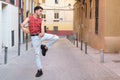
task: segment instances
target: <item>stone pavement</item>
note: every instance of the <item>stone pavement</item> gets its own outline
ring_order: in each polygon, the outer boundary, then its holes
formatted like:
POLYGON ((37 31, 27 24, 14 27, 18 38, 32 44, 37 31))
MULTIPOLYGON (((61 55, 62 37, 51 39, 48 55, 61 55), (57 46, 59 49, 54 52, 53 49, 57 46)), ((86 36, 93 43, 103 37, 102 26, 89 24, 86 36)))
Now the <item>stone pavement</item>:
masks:
MULTIPOLYGON (((0 70, 0 80, 120 80, 120 78, 117 74, 106 67, 102 64, 97 61, 94 60, 96 60, 96 56, 94 59, 89 55, 84 54, 84 52, 82 51, 80 51, 80 49, 75 47, 70 41, 65 38, 62 38, 48 51, 46 56, 44 58, 41 54, 41 58, 43 67, 43 76, 42 76, 38 78, 35 77, 36 70, 37 68, 35 64, 35 57, 33 49, 30 47, 28 51, 25 51, 25 45, 22 45, 21 56, 15 56, 10 59, 9 57, 8 61, 9 60, 7 64, 5 66, 1 61, 0 70)), ((17 54, 17 49, 14 48, 14 50, 13 51, 17 54)), ((10 53, 11 55, 12 53, 12 52, 10 53)), ((28 45, 30 46, 30 44, 28 45)))
MULTIPOLYGON (((120 76, 120 53, 104 53, 104 63, 101 63, 101 65, 107 68, 113 72, 120 76)), ((95 62, 100 63, 101 59, 101 56, 100 51, 90 47, 91 46, 86 47, 88 48, 88 52, 87 50, 88 54, 87 55, 91 57, 91 60, 92 58, 95 62)), ((83 52, 85 52, 85 48, 83 48, 83 52)), ((80 44, 79 42, 79 46, 80 48, 80 44)), ((83 46, 85 46, 84 44, 83 46)))

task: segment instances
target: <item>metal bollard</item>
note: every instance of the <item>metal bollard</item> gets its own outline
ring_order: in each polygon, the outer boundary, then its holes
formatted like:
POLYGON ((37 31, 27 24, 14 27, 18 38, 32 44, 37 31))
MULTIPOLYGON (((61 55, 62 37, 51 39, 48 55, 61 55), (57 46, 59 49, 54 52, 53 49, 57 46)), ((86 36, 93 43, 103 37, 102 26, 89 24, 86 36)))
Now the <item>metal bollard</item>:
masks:
POLYGON ((83 47, 83 41, 81 39, 81 50, 83 50, 82 45, 83 47))
POLYGON ((87 42, 85 42, 85 54, 87 54, 87 42))
POLYGON ((28 34, 26 34, 26 51, 28 51, 28 34))
POLYGON ((7 64, 7 53, 8 47, 5 47, 5 51, 4 58, 4 64, 7 64))
POLYGON ((102 49, 100 50, 101 58, 101 62, 104 62, 104 50, 102 49))
POLYGON ((76 33, 76 47, 78 47, 78 33, 76 33))
POLYGON ((78 39, 76 39, 76 47, 78 47, 78 39))
POLYGON ((20 56, 20 41, 18 44, 18 56, 20 56))

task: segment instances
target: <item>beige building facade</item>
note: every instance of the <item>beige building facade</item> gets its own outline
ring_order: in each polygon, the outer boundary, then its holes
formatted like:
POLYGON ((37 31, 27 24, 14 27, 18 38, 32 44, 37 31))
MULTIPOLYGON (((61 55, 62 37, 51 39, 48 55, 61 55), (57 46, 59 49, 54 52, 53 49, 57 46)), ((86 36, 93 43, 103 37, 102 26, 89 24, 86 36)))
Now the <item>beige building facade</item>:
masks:
POLYGON ((81 41, 86 42, 92 47, 98 49, 98 50, 103 49, 106 51, 104 52, 119 52, 120 50, 120 18, 120 9, 119 11, 120 5, 120 1, 118 0, 86 0, 76 0, 76 3, 74 5, 74 33, 77 33, 78 35, 78 39, 81 41))
POLYGON ((73 33, 73 6, 75 1, 73 0, 39 0, 40 4, 40 7, 41 5, 44 9, 43 14, 44 21, 46 22, 46 31, 49 33, 56 34, 61 36, 68 35, 73 33))

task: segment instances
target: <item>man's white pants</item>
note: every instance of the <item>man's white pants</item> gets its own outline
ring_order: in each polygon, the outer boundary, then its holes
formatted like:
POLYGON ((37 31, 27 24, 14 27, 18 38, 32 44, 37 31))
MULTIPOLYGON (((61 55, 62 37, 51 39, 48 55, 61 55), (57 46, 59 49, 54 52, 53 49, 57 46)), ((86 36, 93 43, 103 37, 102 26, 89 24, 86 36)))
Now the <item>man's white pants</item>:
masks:
POLYGON ((56 35, 52 35, 52 34, 45 33, 43 37, 41 38, 38 36, 31 36, 33 48, 34 48, 36 56, 36 62, 38 69, 41 69, 42 68, 40 56, 41 48, 41 44, 44 40, 48 40, 48 43, 45 45, 49 48, 48 49, 60 38, 56 35))

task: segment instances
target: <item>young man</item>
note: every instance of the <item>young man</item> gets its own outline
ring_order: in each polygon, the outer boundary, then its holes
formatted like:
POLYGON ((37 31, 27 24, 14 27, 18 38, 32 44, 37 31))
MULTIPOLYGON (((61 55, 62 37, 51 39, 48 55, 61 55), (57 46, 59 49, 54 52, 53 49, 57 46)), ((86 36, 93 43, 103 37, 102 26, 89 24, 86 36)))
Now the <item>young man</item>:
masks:
POLYGON ((22 28, 23 32, 28 33, 30 33, 32 41, 32 44, 35 51, 36 57, 36 63, 38 68, 37 72, 35 76, 38 77, 39 77, 43 74, 42 69, 42 67, 40 57, 40 45, 42 50, 42 55, 44 56, 46 55, 46 51, 60 38, 58 36, 46 33, 45 34, 44 27, 44 21, 40 18, 39 18, 42 13, 43 9, 42 7, 38 6, 37 5, 34 9, 34 14, 31 16, 26 18, 21 25, 21 30, 22 28), (49 42, 45 45, 41 45, 42 41, 43 41, 45 40, 49 40, 49 42), (28 29, 24 27, 29 21, 29 29, 28 29))

